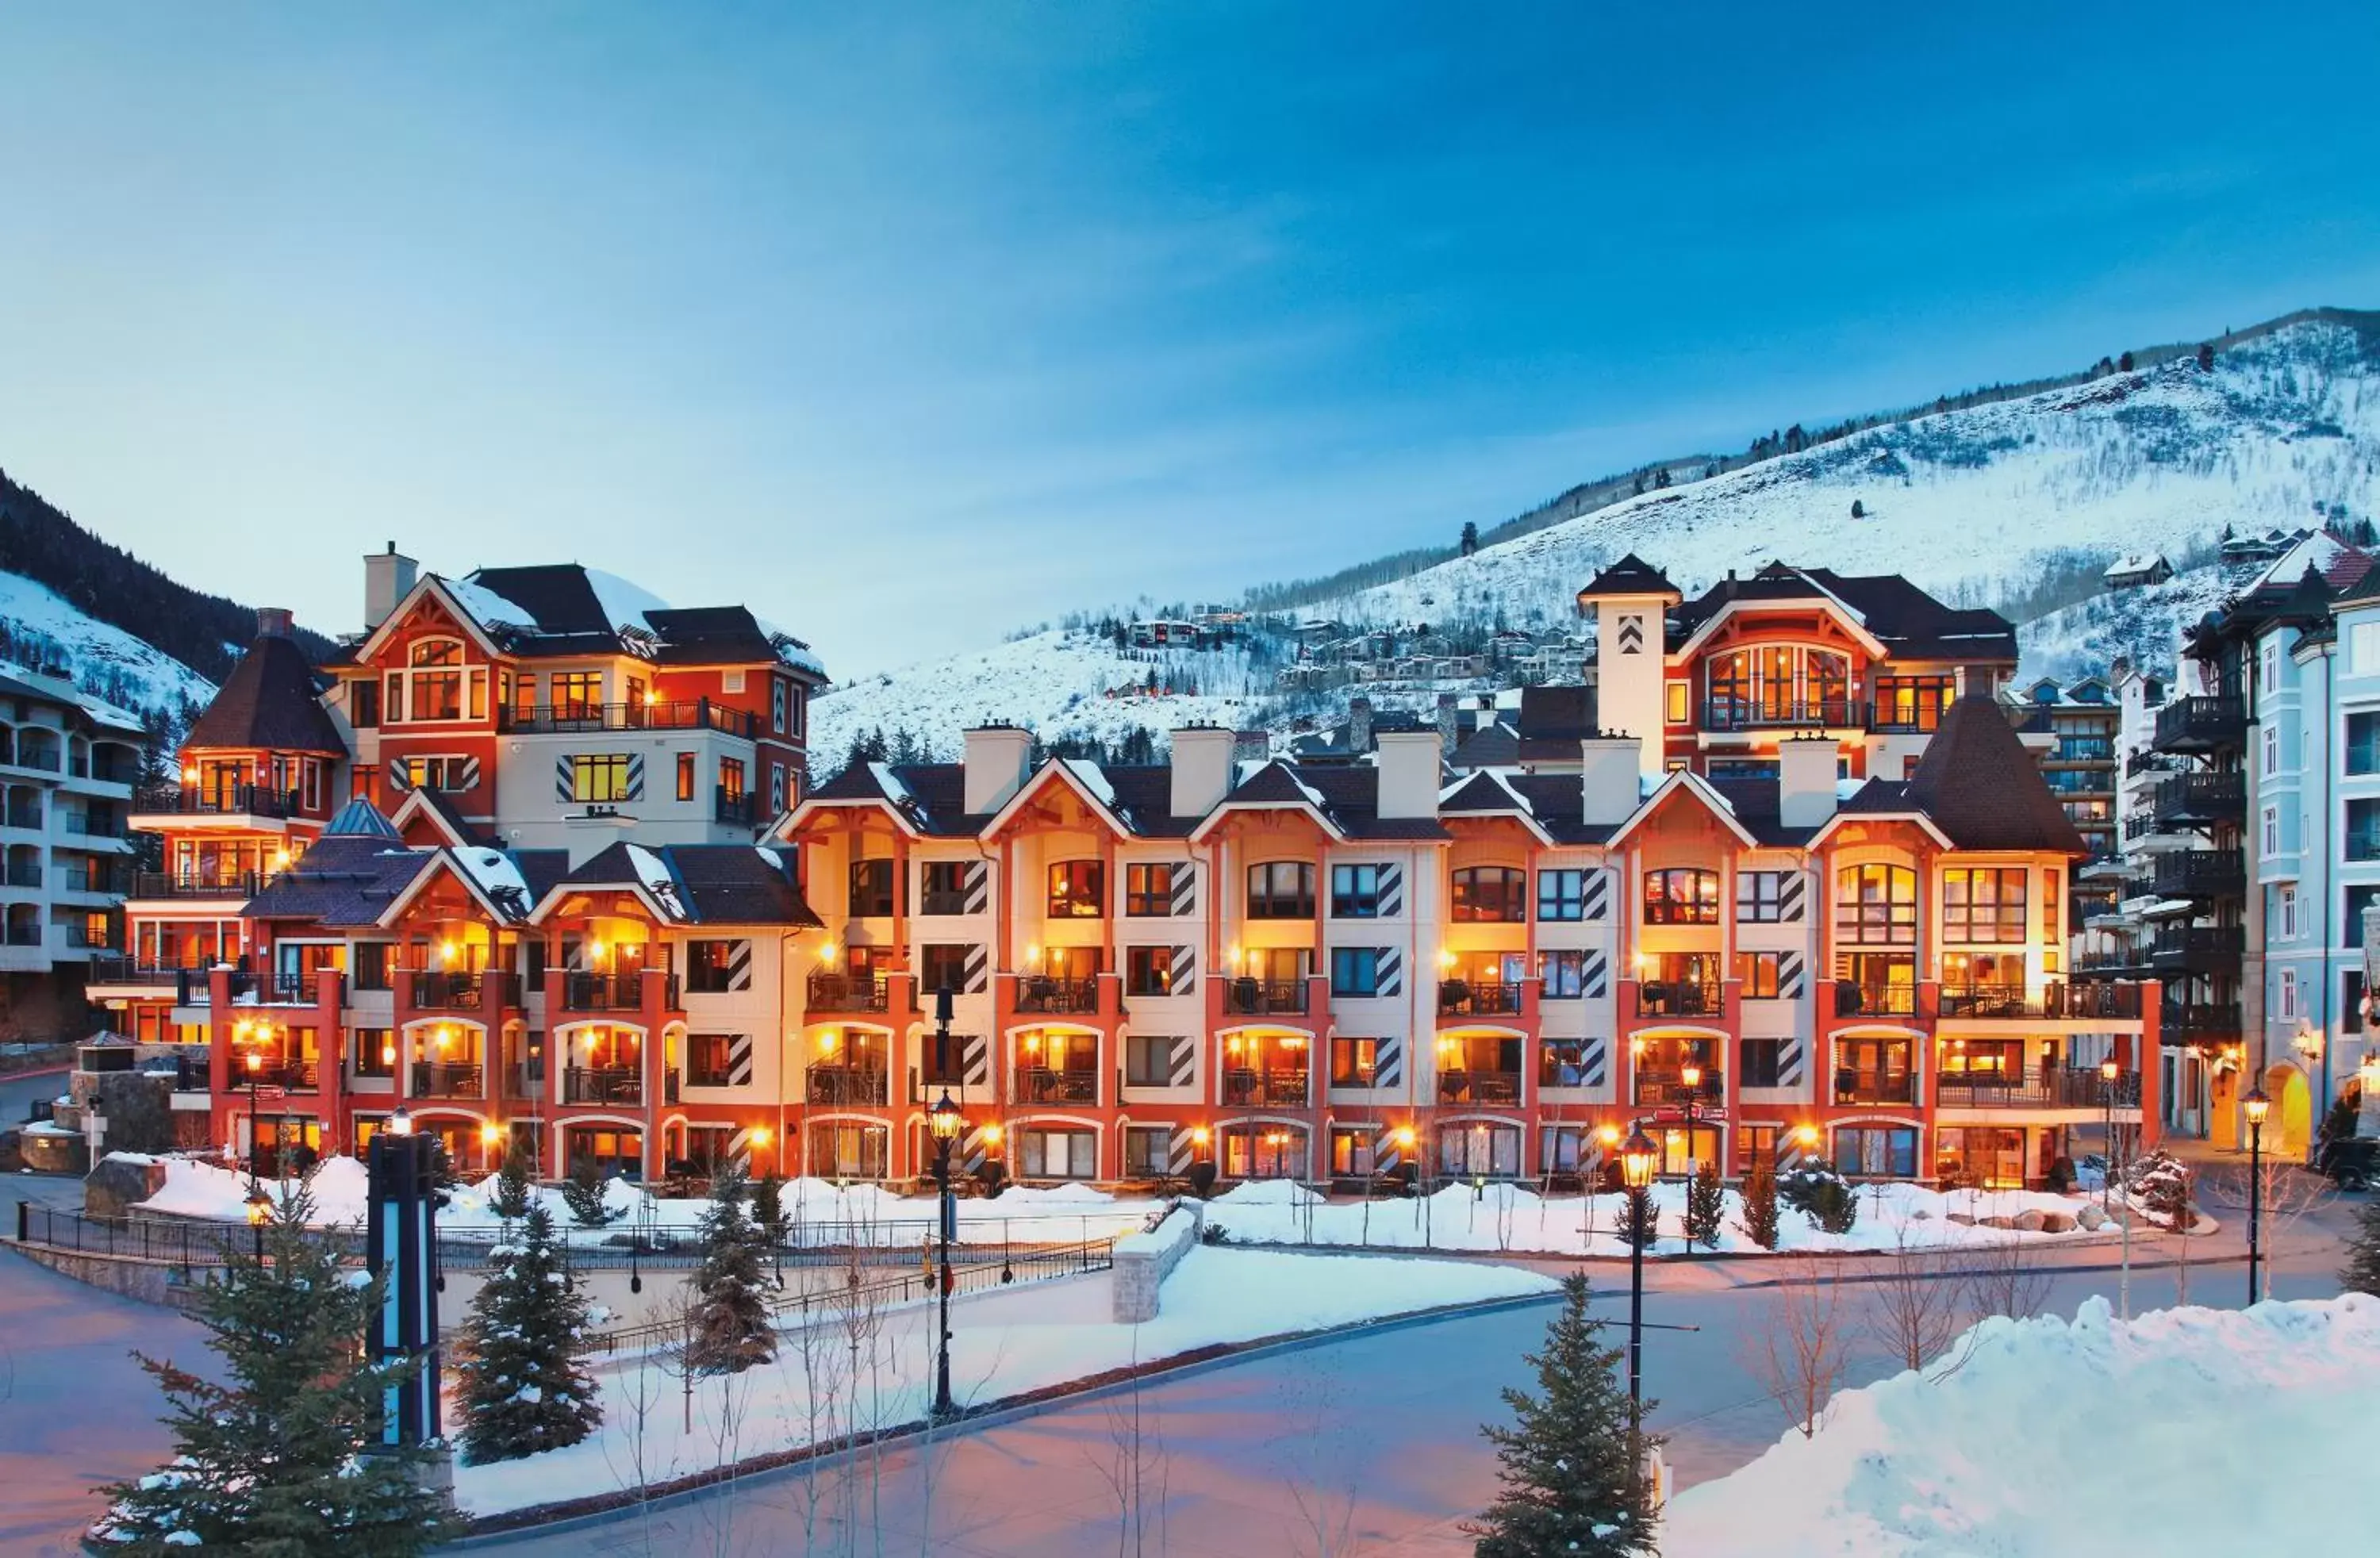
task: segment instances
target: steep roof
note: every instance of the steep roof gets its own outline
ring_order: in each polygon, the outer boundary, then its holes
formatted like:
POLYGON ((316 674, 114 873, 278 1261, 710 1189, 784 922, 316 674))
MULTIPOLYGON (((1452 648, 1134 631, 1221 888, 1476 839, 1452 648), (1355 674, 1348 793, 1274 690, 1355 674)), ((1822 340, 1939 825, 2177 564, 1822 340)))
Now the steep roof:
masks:
MULTIPOLYGON (((1984 850, 2056 851, 2077 857, 2089 855, 2088 846, 2050 791, 2036 764, 1989 694, 1974 691, 1953 701, 1905 785, 1906 802, 1931 818, 1959 848, 1984 850)), ((1878 788, 1875 781, 1853 797, 1856 802, 1878 788)), ((1882 792, 1871 803, 1874 809, 1886 809, 1882 792)))
POLYGON ((1833 603, 1848 610, 1894 657, 1913 660, 2016 661, 2017 646, 2013 624, 1996 611, 1948 607, 1901 576, 1842 576, 1823 568, 1801 568, 1773 561, 1748 578, 1726 579, 1670 613, 1670 644, 1674 648, 1732 603, 1799 601, 1833 603))
POLYGON ((431 868, 439 851, 409 848, 390 836, 368 832, 325 833, 291 867, 273 877, 241 910, 245 917, 310 920, 329 928, 374 925, 394 901, 431 868))
POLYGON ((1519 733, 1514 725, 1500 718, 1469 733, 1461 739, 1449 763, 1458 771, 1515 765, 1519 760, 1519 733))
POLYGON ((790 858, 775 850, 749 845, 643 846, 616 842, 547 884, 537 894, 540 904, 550 903, 559 890, 572 888, 635 890, 649 897, 674 924, 778 924, 814 928, 822 924, 795 886, 790 858))
POLYGON ((267 633, 255 639, 209 705, 191 726, 184 745, 200 749, 257 749, 346 756, 346 749, 327 712, 322 708, 311 667, 295 639, 267 633))
POLYGON ((1682 593, 1663 572, 1632 552, 1597 574, 1578 593, 1581 600, 1598 596, 1662 595, 1676 599, 1682 593))
POLYGON ((1516 758, 1522 762, 1580 759, 1580 742, 1597 734, 1597 708, 1596 689, 1584 686, 1535 686, 1523 689, 1517 718, 1516 758))

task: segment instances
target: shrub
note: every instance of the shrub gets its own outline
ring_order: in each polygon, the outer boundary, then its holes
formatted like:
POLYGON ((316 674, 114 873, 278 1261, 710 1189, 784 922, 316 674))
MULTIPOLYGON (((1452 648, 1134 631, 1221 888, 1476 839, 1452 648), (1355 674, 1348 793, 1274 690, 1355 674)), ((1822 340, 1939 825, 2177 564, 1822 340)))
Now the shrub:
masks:
POLYGON ((1814 1227, 1833 1235, 1848 1234, 1855 1225, 1857 1217, 1856 1196, 1846 1180, 1829 1169, 1813 1167, 1799 1170, 1779 1180, 1779 1195, 1785 1202, 1803 1213, 1814 1227))
POLYGON ((1718 1247, 1723 1227, 1724 1187, 1714 1166, 1701 1163, 1696 1169, 1689 1184, 1684 1222, 1688 1245, 1700 1244, 1714 1250, 1718 1247))
POLYGON ((1780 1242, 1779 1182, 1773 1168, 1765 1164, 1755 1164, 1743 1182, 1742 1192, 1742 1217, 1739 1225, 1747 1237, 1763 1249, 1775 1250, 1780 1242))

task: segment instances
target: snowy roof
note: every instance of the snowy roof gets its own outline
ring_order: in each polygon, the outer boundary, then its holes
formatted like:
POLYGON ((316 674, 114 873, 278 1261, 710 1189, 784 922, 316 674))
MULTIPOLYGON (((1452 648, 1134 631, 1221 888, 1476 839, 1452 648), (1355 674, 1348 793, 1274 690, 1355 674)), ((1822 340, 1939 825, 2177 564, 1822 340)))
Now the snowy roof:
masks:
POLYGON ((2104 572, 2103 577, 2108 578, 2153 573, 2160 566, 2170 566, 2162 554, 2154 552, 2144 553, 2135 552, 2127 554, 2109 566, 2104 572))

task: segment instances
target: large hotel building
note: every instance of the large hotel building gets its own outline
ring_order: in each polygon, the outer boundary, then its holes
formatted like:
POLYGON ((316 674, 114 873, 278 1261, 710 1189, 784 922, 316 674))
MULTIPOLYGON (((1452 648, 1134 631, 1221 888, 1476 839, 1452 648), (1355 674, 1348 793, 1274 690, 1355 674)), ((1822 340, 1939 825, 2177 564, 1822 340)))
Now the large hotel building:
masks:
POLYGON ((2155 1124, 2156 1015, 2133 983, 2067 980, 2069 868, 2087 849, 1998 702, 2017 657, 2005 618, 1941 605, 1905 581, 1773 566, 1690 599, 1632 556, 1578 592, 1597 646, 1583 686, 1530 690, 1517 722, 1468 739, 1389 722, 1328 762, 1255 756, 1231 730, 1178 729, 1161 766, 1034 760, 1027 731, 975 729, 956 763, 858 765, 805 790, 806 704, 824 676, 804 646, 738 608, 666 611, 622 582, 571 565, 426 576, 393 550, 367 560, 367 635, 312 667, 274 614, 180 753, 179 783, 135 798, 132 824, 163 835, 164 866, 128 904, 126 946, 92 984, 129 1038, 188 1046, 176 1108, 187 1143, 261 1151, 353 1151, 400 1105, 471 1167, 522 1140, 552 1175, 586 1160, 635 1177, 737 1162, 764 1172, 905 1181, 928 1166, 924 1108, 946 1089, 967 1112, 966 1154, 1027 1181, 1158 1179, 1210 1160, 1221 1176, 1352 1181, 1412 1163, 1428 1176, 1569 1178, 1597 1164, 1604 1128, 1644 1122, 1677 1169, 1821 1157, 1855 1175, 2006 1185, 2041 1180, 2077 1126, 2155 1124), (934 1038, 940 990, 952 992, 949 1043, 934 1038))

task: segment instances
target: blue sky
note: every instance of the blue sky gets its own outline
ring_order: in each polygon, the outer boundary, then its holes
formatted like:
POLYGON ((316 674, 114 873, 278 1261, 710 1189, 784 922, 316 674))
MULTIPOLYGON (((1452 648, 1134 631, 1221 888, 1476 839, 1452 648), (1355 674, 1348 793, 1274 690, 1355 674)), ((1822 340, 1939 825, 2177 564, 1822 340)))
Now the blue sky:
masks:
POLYGON ((2380 9, 2368 4, 1827 7, 1357 5, 322 7, 16 6, 1 10, 0 467, 187 583, 296 608, 324 631, 357 624, 362 553, 391 538, 437 570, 573 557, 630 576, 681 605, 743 601, 813 640, 844 676, 970 645, 1076 605, 1220 594, 1492 524, 1576 481, 1664 454, 1741 447, 1756 431, 2081 365, 2129 345, 2192 338, 2313 303, 2380 307, 2380 120, 2370 97, 2380 9))

